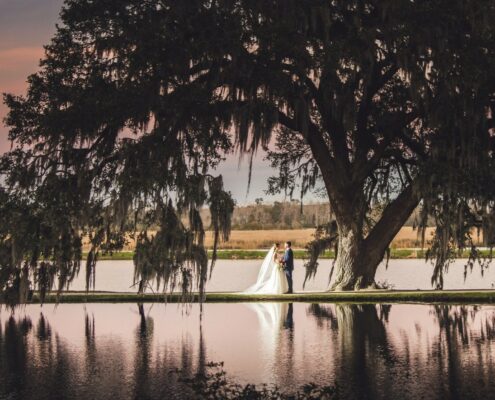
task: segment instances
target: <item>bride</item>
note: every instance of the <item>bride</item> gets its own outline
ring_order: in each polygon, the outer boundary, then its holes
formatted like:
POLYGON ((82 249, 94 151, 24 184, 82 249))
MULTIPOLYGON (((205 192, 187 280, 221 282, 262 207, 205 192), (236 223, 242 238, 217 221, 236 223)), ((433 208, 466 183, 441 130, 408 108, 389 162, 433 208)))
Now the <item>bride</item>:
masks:
POLYGON ((270 250, 266 256, 261 266, 256 283, 244 291, 244 293, 255 294, 282 294, 288 292, 288 283, 283 268, 283 266, 278 256, 279 245, 277 242, 270 250))

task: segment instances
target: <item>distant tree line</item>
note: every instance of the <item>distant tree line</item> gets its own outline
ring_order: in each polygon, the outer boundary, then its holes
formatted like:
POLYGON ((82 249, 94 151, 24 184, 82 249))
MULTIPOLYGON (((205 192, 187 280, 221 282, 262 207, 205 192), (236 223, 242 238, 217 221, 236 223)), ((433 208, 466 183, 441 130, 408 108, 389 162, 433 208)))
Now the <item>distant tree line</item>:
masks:
MULTIPOLYGON (((256 198, 255 203, 241 206, 236 206, 232 218, 232 229, 237 230, 294 229, 314 228, 318 226, 328 224, 332 218, 330 206, 328 202, 301 205, 300 201, 296 200, 288 201, 284 201, 264 202, 262 198, 256 198)), ((205 222, 205 227, 209 228, 211 220, 208 208, 201 211, 202 218, 205 222)), ((418 216, 418 212, 414 212, 404 226, 413 226, 415 220, 418 216)))

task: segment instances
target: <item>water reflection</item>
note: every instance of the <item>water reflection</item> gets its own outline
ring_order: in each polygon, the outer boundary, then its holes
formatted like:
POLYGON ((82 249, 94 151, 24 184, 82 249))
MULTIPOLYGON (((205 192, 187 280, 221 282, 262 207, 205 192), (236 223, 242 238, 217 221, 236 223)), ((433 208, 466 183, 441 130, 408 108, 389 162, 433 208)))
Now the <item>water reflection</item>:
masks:
POLYGON ((139 324, 135 332, 135 351, 132 383, 133 381, 132 398, 137 399, 189 398, 191 393, 188 389, 179 383, 177 375, 171 373, 173 369, 179 368, 186 377, 203 372, 206 364, 205 350, 200 324, 198 363, 194 365, 193 349, 194 345, 188 340, 182 341, 177 358, 177 353, 161 352, 155 352, 154 341, 154 320, 150 315, 153 305, 137 304, 140 319, 139 324))
POLYGON ((341 389, 347 398, 379 398, 382 390, 387 393, 392 384, 391 375, 397 360, 394 349, 388 337, 386 327, 391 309, 391 305, 347 305, 325 306, 314 304, 309 307, 309 314, 315 317, 318 326, 322 327, 325 321, 329 322, 328 327, 334 334, 329 337, 335 350, 335 359, 332 361, 341 367, 336 370, 335 382, 345 382, 341 389))
POLYGON ((405 305, 256 303, 252 304, 206 304, 202 320, 195 306, 187 317, 179 309, 148 304, 126 305, 60 305, 58 309, 39 312, 39 308, 28 306, 25 313, 13 316, 0 314, 0 398, 54 399, 59 398, 92 399, 128 399, 188 398, 191 393, 170 371, 179 368, 188 376, 204 371, 209 362, 224 361, 227 372, 241 383, 273 383, 290 392, 302 383, 313 382, 322 385, 339 384, 343 398, 377 399, 396 398, 454 399, 493 398, 495 393, 495 309, 490 306, 405 305))
POLYGON ((294 352, 294 319, 293 315, 294 311, 293 303, 278 302, 280 303, 249 303, 244 305, 256 314, 258 322, 258 334, 260 339, 261 345, 259 349, 253 349, 253 351, 259 353, 259 356, 262 361, 263 375, 266 381, 282 387, 287 381, 291 382, 294 375, 294 363, 292 359, 294 352))
POLYGON ((35 327, 29 317, 16 319, 11 315, 5 323, 3 332, 0 328, 0 368, 1 372, 0 385, 0 395, 9 398, 31 398, 31 392, 35 390, 36 398, 67 398, 71 396, 72 361, 66 347, 60 340, 57 335, 52 335, 52 328, 42 313, 41 313, 35 327))
POLYGON ((479 307, 469 307, 465 306, 451 307, 443 305, 435 305, 431 312, 435 318, 440 328, 436 344, 432 352, 432 356, 443 374, 439 374, 442 393, 446 397, 463 399, 465 390, 473 389, 468 385, 479 386, 490 385, 493 378, 493 353, 488 350, 486 344, 493 341, 494 337, 495 319, 495 314, 484 315, 476 321, 476 331, 472 326, 480 309, 479 307), (466 360, 469 364, 466 370, 466 360))
POLYGON ((495 319, 493 312, 478 314, 480 307, 432 305, 429 312, 438 327, 438 334, 425 336, 421 325, 415 325, 415 331, 407 332, 403 331, 395 338, 389 333, 392 329, 388 326, 391 306, 359 305, 351 305, 321 306, 313 303, 308 309, 308 313, 314 317, 319 327, 326 326, 336 334, 330 336, 333 346, 337 349, 335 363, 340 366, 335 375, 336 382, 345 383, 342 387, 345 397, 367 399, 404 397, 416 397, 421 391, 423 398, 443 398, 453 399, 478 398, 481 392, 495 394, 492 379, 494 350, 493 346, 495 319), (423 341, 420 349, 414 348, 414 333, 423 341))
POLYGON ((269 336, 278 337, 281 329, 284 328, 293 329, 293 303, 278 302, 280 303, 246 303, 245 305, 256 313, 258 318, 261 330, 264 334, 264 336, 269 336))

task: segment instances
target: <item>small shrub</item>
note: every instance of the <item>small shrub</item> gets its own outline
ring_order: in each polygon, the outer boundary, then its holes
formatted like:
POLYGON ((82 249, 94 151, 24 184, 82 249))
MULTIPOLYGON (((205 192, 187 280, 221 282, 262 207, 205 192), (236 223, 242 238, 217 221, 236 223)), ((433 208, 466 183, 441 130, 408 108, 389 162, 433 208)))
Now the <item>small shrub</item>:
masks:
POLYGON ((318 399, 327 400, 335 400, 339 399, 339 392, 337 386, 319 386, 313 383, 306 384, 302 386, 294 393, 290 394, 282 392, 277 386, 264 384, 259 386, 253 384, 241 385, 230 380, 223 368, 223 363, 207 363, 204 373, 199 373, 191 377, 184 377, 181 370, 173 371, 180 376, 180 381, 192 389, 197 399, 229 399, 252 400, 314 400, 318 399))

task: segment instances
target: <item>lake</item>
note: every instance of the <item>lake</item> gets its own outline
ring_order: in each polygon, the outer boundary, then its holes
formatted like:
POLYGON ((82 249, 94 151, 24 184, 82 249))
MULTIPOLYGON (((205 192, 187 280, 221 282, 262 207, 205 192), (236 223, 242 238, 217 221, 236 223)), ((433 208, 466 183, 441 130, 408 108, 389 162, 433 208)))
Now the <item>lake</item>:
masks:
MULTIPOLYGON (((382 262, 377 271, 376 282, 387 282, 395 289, 413 290, 420 289, 426 290, 431 289, 432 264, 421 259, 391 260, 387 269, 382 262)), ((242 291, 255 282, 262 260, 218 260, 213 271, 212 278, 207 284, 206 291, 215 292, 231 292, 242 291)), ((96 290, 124 292, 135 292, 136 288, 132 287, 133 273, 134 269, 132 261, 101 261, 97 263, 96 280, 96 290)), ((450 267, 444 278, 444 289, 491 289, 495 281, 495 266, 491 266, 481 275, 479 266, 475 266, 472 271, 467 273, 464 280, 464 266, 467 260, 456 260, 450 267)), ((309 291, 321 291, 327 288, 329 274, 331 267, 332 260, 321 260, 319 269, 315 279, 308 281, 304 290, 309 291)), ((296 291, 303 291, 304 271, 303 260, 295 260, 294 281, 294 287, 296 291)), ((85 290, 85 274, 81 273, 70 288, 74 290, 85 290)))
POLYGON ((0 314, 0 399, 171 399, 190 398, 191 392, 171 371, 178 368, 185 374, 193 374, 204 369, 209 362, 223 361, 228 378, 239 383, 266 383, 278 385, 283 391, 291 392, 304 383, 313 382, 320 385, 338 385, 342 399, 470 399, 495 398, 495 307, 490 305, 472 306, 397 304, 362 305, 286 303, 204 304, 202 315, 196 303, 185 309, 175 304, 155 304, 139 305, 133 304, 90 304, 30 305, 17 309, 14 315, 4 309, 0 314))

